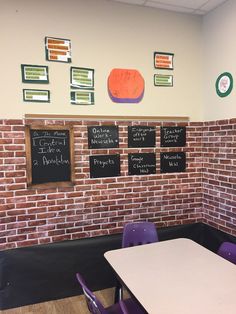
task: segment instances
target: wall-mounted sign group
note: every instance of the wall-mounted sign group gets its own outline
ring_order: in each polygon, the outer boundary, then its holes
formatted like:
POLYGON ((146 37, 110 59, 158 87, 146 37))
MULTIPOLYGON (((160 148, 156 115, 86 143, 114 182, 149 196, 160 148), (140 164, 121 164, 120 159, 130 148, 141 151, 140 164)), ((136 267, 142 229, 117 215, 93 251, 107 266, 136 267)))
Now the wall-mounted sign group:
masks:
POLYGON ((109 177, 113 177, 120 176, 120 156, 118 155, 92 155, 94 156, 89 156, 90 170, 90 177, 92 178, 109 177))
POLYGON ((161 127, 161 147, 181 147, 186 145, 186 127, 183 127, 175 126, 173 127, 161 127))
POLYGON ((130 69, 113 69, 110 73, 108 79, 108 92, 110 97, 113 102, 120 103, 137 103, 141 101, 143 97, 144 93, 144 80, 142 76, 138 70, 130 69))
POLYGON ((69 39, 65 39, 49 37, 45 37, 45 44, 46 60, 50 61, 54 61, 70 63, 71 61, 71 42, 69 39))
POLYGON ((88 129, 88 148, 91 149, 115 148, 119 148, 119 137, 118 126, 111 125, 109 126, 89 126, 88 129))
POLYGON ((138 125, 134 126, 128 126, 128 147, 132 148, 139 147, 155 147, 156 143, 156 132, 155 127, 143 126, 138 125))
POLYGON ((215 86, 216 87, 216 91, 219 97, 224 97, 228 96, 231 92, 233 88, 233 78, 231 74, 227 72, 225 72, 220 75, 219 76, 216 81, 215 86))

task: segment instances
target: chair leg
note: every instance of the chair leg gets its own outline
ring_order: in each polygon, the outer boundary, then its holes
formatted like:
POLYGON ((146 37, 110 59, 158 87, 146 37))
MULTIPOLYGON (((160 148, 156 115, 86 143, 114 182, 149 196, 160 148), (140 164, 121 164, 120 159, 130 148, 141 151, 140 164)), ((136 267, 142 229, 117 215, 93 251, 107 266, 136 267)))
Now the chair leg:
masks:
POLYGON ((116 288, 115 286, 114 299, 114 303, 116 303, 123 299, 123 291, 122 286, 117 280, 116 288))

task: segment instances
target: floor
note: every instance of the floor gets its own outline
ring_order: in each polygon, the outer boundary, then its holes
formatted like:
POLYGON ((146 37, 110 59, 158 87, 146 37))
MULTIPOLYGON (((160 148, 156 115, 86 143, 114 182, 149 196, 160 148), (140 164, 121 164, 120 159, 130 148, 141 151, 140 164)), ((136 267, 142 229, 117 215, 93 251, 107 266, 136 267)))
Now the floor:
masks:
MULTIPOLYGON (((13 309, 5 310, 0 311, 0 314, 88 314, 90 313, 87 309, 86 303, 83 295, 79 296, 71 297, 64 299, 30 305, 13 309)), ((114 295, 114 288, 109 288, 111 289, 107 289, 95 292, 95 293, 100 300, 104 306, 108 306, 113 303, 114 295)))

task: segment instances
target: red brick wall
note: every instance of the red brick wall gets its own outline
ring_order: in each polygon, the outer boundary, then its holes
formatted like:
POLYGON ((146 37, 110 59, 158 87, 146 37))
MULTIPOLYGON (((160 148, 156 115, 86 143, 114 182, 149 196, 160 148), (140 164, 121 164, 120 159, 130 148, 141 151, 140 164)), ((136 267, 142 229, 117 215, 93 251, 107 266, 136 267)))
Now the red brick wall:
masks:
POLYGON ((232 119, 230 120, 224 120, 208 122, 204 123, 202 143, 203 163, 203 204, 204 222, 233 235, 236 236, 236 119, 232 119))
POLYGON ((235 235, 235 205, 236 201, 233 191, 236 183, 235 174, 236 165, 234 156, 236 148, 232 144, 236 137, 235 121, 219 121, 215 123, 168 123, 113 121, 88 121, 0 120, 0 250, 31 245, 103 235, 121 232, 123 224, 128 221, 147 219, 156 223, 158 227, 204 221, 230 233, 235 235), (70 124, 74 125, 75 145, 75 186, 66 188, 34 189, 28 189, 26 182, 25 138, 24 127, 25 123, 32 124, 70 124), (88 150, 87 137, 87 125, 115 124, 119 126, 120 149, 88 150), (89 155, 98 154, 113 154, 120 153, 121 163, 121 177, 90 179, 89 172, 89 155), (127 149, 127 126, 136 124, 156 126, 156 148, 127 149), (127 157, 129 152, 155 152, 157 159, 157 171, 156 175, 128 176, 127 157), (175 148, 160 148, 160 125, 187 125, 187 147, 175 148), (181 151, 186 152, 187 164, 186 173, 160 174, 160 152, 181 151), (226 146, 218 146, 219 142, 226 146))

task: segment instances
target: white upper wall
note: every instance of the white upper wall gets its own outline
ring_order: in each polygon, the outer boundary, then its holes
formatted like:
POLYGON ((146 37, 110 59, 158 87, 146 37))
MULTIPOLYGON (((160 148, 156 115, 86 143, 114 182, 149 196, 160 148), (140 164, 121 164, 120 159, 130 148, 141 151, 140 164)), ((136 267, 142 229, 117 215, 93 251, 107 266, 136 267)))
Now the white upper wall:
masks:
POLYGON ((0 118, 22 118, 26 114, 54 114, 140 116, 189 116, 192 121, 202 120, 202 79, 202 17, 147 8, 100 0, 69 0, 65 1, 51 0, 0 0, 1 60, 1 95, 0 118), (110 71, 114 68, 138 69, 145 79, 145 93, 141 102, 137 104, 120 104, 112 102, 107 92, 107 79, 110 71), (95 69, 95 106, 76 106, 70 104, 70 66, 86 67, 95 69), (153 64, 153 51, 169 52, 174 53, 174 87, 155 87, 153 81, 154 74, 158 73, 153 64), (72 64, 45 61, 44 39, 46 36, 70 39, 72 44, 72 64), (22 84, 20 64, 48 65, 50 85, 28 84, 22 84), (22 88, 50 89, 51 93, 51 103, 23 103, 22 88))
POLYGON ((215 83, 219 75, 225 72, 231 72, 235 83, 236 81, 236 43, 235 39, 236 21, 236 0, 229 0, 206 16, 203 20, 204 50, 204 81, 203 79, 204 87, 203 86, 204 94, 204 120, 215 120, 232 118, 236 118, 236 94, 235 85, 230 95, 226 97, 219 97, 216 92, 215 83))

